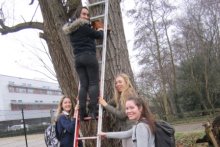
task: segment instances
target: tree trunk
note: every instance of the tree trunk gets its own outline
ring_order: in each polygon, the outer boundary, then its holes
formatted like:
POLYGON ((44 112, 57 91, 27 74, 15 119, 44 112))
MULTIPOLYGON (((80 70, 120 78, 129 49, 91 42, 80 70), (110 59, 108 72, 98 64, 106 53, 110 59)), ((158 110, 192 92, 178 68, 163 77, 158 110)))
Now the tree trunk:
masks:
MULTIPOLYGON (((42 27, 42 23, 35 22, 27 23, 22 23, 22 28, 18 25, 14 27, 8 27, 4 25, 2 20, 0 20, 0 25, 4 28, 0 30, 2 34, 5 34, 20 31, 20 30, 30 28, 41 29, 44 31, 40 35, 47 43, 49 51, 59 84, 61 88, 64 95, 68 95, 74 100, 78 93, 78 77, 75 70, 74 66, 74 62, 73 49, 70 42, 70 39, 63 33, 62 28, 68 18, 76 9, 81 4, 81 0, 69 0, 65 1, 53 0, 39 0, 39 3, 44 21, 42 27)), ((130 65, 128 52, 126 44, 125 35, 123 30, 122 15, 121 16, 120 1, 110 1, 109 12, 109 26, 111 30, 110 34, 108 35, 107 48, 105 80, 105 88, 104 92, 105 98, 112 98, 113 94, 114 81, 116 74, 123 72, 129 75, 134 84, 133 74, 130 65)), ((93 122, 85 123, 81 123, 82 132, 84 136, 93 136, 97 135, 97 131, 96 126, 97 122, 93 122)), ((113 129, 114 124, 112 123, 111 118, 107 118, 107 122, 104 118, 103 129, 108 131, 113 129)), ((107 147, 118 146, 120 143, 113 141, 106 140, 102 145, 107 147)), ((90 141, 86 141, 86 146, 90 147, 95 146, 95 143, 90 141)), ((102 117, 106 118, 106 116, 102 117)))
POLYGON ((171 79, 173 92, 172 96, 173 95, 171 99, 172 103, 171 106, 172 104, 172 110, 175 115, 176 115, 177 112, 179 117, 180 116, 183 115, 180 113, 182 113, 179 105, 177 101, 178 96, 177 93, 177 84, 176 69, 174 61, 174 58, 172 46, 170 40, 168 33, 168 30, 167 25, 163 17, 164 28, 167 41, 169 50, 170 52, 170 56, 171 64, 172 74, 171 79))
POLYGON ((123 26, 122 17, 120 6, 120 1, 112 1, 110 0, 109 3, 110 3, 109 10, 109 25, 111 29, 111 31, 109 35, 108 34, 107 49, 106 64, 105 85, 105 95, 112 98, 113 95, 112 95, 114 83, 114 79, 116 75, 123 72, 129 75, 132 81, 134 86, 135 86, 134 82, 133 73, 131 68, 127 46, 125 38, 124 30, 123 26))
POLYGON ((66 19, 65 14, 62 8, 58 2, 59 1, 51 0, 39 0, 39 2, 44 21, 44 37, 48 45, 49 52, 52 59, 52 61, 55 71, 56 71, 57 79, 64 95, 67 95, 71 97, 71 98, 75 98, 77 95, 77 78, 76 73, 74 69, 74 58, 72 52, 72 48, 69 40, 64 34, 61 29, 63 24, 64 24, 66 19))
MULTIPOLYGON (((62 32, 61 28, 65 21, 67 15, 59 2, 54 0, 39 0, 44 20, 45 32, 46 40, 48 44, 51 56, 55 70, 57 74, 57 78, 62 89, 65 94, 70 95, 73 99, 77 94, 77 78, 74 66, 74 57, 72 53, 73 49, 68 38, 62 32)), ((111 31, 108 36, 107 47, 106 65, 105 78, 105 88, 104 92, 105 98, 113 98, 113 93, 114 79, 117 74, 123 72, 129 75, 134 83, 133 74, 131 69, 127 47, 124 33, 123 28, 121 11, 120 6, 120 2, 116 1, 110 1, 109 12, 109 24, 111 31)), ((94 123, 89 122, 85 122, 81 124, 81 128, 84 136, 93 136, 97 134, 97 129, 94 123)), ((113 141, 105 140, 103 144, 108 147, 117 146, 118 142, 113 141)), ((109 126, 113 126, 110 121, 106 122, 104 118, 103 125, 104 130, 111 130, 113 129, 109 126)), ((95 141, 86 140, 86 146, 90 147, 95 145, 95 141)))
MULTIPOLYGON (((163 106, 165 114, 165 119, 169 119, 168 117, 171 111, 170 110, 169 103, 166 90, 166 85, 164 70, 162 65, 162 61, 160 47, 158 36, 156 29, 156 26, 155 21, 153 17, 153 10, 150 9, 150 13, 149 11, 150 14, 153 30, 154 35, 156 43, 157 54, 156 61, 157 59, 160 75, 161 84, 162 90, 162 96, 163 106)), ((149 4, 149 6, 151 9, 151 4, 149 4)))

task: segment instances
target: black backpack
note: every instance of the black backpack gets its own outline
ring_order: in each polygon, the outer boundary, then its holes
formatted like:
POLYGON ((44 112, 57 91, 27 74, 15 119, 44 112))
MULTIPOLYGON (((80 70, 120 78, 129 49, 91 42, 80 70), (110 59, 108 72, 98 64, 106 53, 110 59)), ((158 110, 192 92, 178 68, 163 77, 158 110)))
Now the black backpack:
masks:
POLYGON ((175 138, 174 133, 175 135, 175 130, 170 124, 165 121, 159 120, 161 121, 156 121, 156 125, 155 138, 155 147, 175 147, 175 138))
MULTIPOLYGON (((157 121, 156 120, 155 127, 156 127, 155 134, 155 147, 175 147, 175 138, 174 133, 175 135, 175 130, 170 124, 165 121, 161 120, 157 121)), ((140 121, 146 123, 148 122, 145 119, 144 121, 140 121)), ((135 131, 135 135, 136 137, 136 133, 135 131)), ((136 132, 136 127, 135 130, 136 132)))

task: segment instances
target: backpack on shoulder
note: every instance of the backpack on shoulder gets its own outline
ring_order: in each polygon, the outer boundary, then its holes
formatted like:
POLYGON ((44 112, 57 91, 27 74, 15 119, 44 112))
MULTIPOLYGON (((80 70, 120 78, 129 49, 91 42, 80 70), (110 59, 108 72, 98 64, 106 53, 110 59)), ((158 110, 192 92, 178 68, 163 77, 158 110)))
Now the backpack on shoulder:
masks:
POLYGON ((155 138, 155 147, 175 147, 175 138, 174 133, 175 135, 175 130, 168 122, 160 120, 161 121, 156 121, 156 125, 155 138))
POLYGON ((59 135, 58 130, 57 132, 56 125, 57 124, 53 125, 55 124, 50 124, 52 125, 49 125, 45 131, 44 136, 45 142, 47 146, 48 147, 59 147, 61 138, 62 135, 59 135))

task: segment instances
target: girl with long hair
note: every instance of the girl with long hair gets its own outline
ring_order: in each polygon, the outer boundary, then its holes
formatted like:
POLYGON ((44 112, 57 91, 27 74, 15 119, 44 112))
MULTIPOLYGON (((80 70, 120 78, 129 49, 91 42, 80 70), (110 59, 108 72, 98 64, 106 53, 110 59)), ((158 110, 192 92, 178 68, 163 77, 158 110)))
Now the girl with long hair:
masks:
MULTIPOLYGON (((99 98, 99 103, 109 112, 113 114, 116 118, 116 124, 118 128, 117 131, 124 131, 130 129, 134 123, 134 121, 128 119, 128 118, 125 112, 125 103, 128 97, 132 97, 130 96, 136 97, 137 95, 134 88, 131 83, 129 76, 127 74, 121 73, 122 74, 117 75, 115 79, 114 86, 114 98, 112 99, 107 103, 103 98, 99 98)), ((122 146, 125 147, 131 147, 129 146, 132 142, 132 139, 130 138, 125 138, 127 139, 122 139, 122 146)))
POLYGON ((125 139, 131 137, 133 142, 130 145, 130 146, 135 147, 155 147, 155 122, 154 118, 147 105, 145 101, 141 98, 129 97, 126 101, 126 114, 129 119, 130 120, 134 120, 136 123, 131 129, 127 131, 115 132, 102 132, 99 134, 98 135, 109 138, 125 139))
MULTIPOLYGON (((75 125, 76 117, 77 117, 73 107, 71 99, 67 96, 63 96, 60 101, 58 105, 56 119, 56 128, 59 135, 60 141, 60 147, 73 147, 73 143, 75 130, 75 125)), ((80 147, 82 147, 82 143, 80 141, 79 146, 80 147)), ((75 110, 79 109, 78 108, 77 104, 75 107, 75 110)))

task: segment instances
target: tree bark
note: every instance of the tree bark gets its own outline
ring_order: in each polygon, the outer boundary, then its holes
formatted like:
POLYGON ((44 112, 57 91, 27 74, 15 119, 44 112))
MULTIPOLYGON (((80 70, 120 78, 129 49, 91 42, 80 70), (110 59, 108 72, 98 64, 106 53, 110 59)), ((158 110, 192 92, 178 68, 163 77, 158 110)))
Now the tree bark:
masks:
POLYGON ((73 99, 77 96, 77 77, 74 68, 74 59, 72 51, 73 50, 68 38, 64 34, 61 29, 63 24, 65 23, 66 17, 64 11, 61 6, 61 5, 58 1, 52 0, 39 0, 39 2, 44 21, 44 33, 45 39, 48 45, 49 52, 52 59, 52 61, 57 77, 57 79, 64 95, 68 95, 69 96, 73 99))

